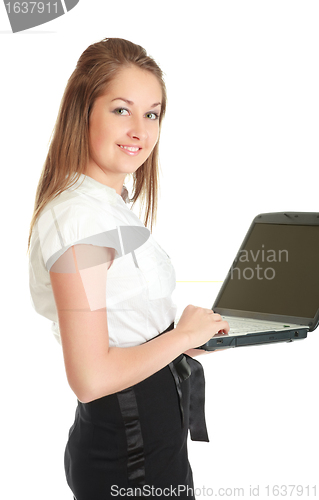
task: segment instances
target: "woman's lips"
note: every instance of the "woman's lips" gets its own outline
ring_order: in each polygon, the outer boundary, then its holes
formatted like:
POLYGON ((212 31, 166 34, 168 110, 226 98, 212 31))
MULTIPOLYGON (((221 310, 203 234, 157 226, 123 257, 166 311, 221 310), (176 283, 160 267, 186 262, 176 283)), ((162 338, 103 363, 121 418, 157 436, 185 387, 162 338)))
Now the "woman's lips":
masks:
POLYGON ((118 145, 122 151, 130 156, 136 156, 142 148, 141 148, 137 146, 122 145, 118 145))

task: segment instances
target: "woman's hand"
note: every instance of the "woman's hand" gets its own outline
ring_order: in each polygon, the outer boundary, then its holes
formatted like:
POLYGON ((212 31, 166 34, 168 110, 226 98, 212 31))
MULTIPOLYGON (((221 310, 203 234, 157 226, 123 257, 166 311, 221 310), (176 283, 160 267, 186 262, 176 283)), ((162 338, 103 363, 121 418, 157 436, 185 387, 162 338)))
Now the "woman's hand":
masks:
POLYGON ((222 319, 221 315, 213 312, 212 310, 192 305, 188 305, 184 310, 175 329, 181 333, 188 336, 188 340, 189 348, 194 348, 199 347, 207 342, 209 339, 218 334, 228 334, 230 328, 228 323, 222 319))

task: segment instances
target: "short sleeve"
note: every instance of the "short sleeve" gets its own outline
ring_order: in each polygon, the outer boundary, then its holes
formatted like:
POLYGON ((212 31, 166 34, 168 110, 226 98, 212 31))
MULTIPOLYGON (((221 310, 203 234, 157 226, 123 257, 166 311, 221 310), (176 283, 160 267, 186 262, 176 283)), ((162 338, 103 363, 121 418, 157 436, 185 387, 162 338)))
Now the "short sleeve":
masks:
POLYGON ((111 265, 114 259, 114 250, 115 249, 103 246, 96 246, 89 244, 77 244, 67 249, 53 264, 50 269, 51 272, 60 273, 71 273, 80 272, 92 268, 97 268, 102 265, 106 264, 111 265))
POLYGON ((53 206, 48 205, 47 209, 39 218, 37 223, 41 250, 46 270, 49 271, 53 265, 71 246, 85 244, 111 248, 115 249, 115 258, 121 255, 121 246, 117 227, 111 213, 104 213, 91 206, 80 203, 75 199, 62 202, 53 206))
POLYGON ((59 292, 55 298, 57 309, 79 311, 89 311, 104 310, 106 307, 106 288, 107 272, 113 261, 114 250, 109 248, 85 244, 79 244, 71 247, 64 252, 51 267, 50 274, 50 278, 52 281, 52 275, 63 274, 67 275, 63 281, 55 276, 55 284, 59 283, 58 288, 59 292))

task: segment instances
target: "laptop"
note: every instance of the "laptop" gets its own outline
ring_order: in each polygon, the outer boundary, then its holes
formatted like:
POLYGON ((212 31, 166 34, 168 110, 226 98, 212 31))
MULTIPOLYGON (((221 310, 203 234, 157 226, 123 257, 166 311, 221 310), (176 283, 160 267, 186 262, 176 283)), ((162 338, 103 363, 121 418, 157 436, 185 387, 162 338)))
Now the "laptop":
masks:
POLYGON ((229 334, 217 334, 199 348, 209 351, 234 347, 270 344, 278 342, 289 342, 306 338, 308 333, 316 329, 319 322, 319 213, 295 212, 285 212, 281 213, 267 213, 256 216, 249 229, 212 307, 213 311, 220 314, 230 325, 229 334))

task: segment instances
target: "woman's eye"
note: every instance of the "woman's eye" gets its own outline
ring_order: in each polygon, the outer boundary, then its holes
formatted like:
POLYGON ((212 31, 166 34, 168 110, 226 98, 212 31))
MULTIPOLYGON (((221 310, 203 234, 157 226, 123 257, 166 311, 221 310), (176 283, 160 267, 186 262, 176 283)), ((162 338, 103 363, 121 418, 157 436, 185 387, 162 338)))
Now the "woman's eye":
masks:
POLYGON ((125 116, 129 114, 128 110, 124 108, 118 108, 114 110, 114 113, 117 114, 124 116, 123 115, 125 116))
POLYGON ((156 113, 152 112, 148 113, 147 112, 146 116, 151 119, 153 120, 157 120, 159 117, 160 116, 156 113))

